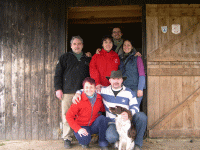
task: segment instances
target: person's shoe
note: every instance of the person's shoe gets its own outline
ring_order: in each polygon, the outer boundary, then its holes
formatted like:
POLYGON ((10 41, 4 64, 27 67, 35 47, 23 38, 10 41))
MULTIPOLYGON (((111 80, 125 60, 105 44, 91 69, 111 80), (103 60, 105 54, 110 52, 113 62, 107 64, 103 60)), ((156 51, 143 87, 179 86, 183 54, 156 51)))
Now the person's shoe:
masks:
POLYGON ((135 145, 134 150, 142 150, 142 149, 139 145, 135 145))
POLYGON ((89 144, 87 145, 82 145, 81 144, 82 148, 86 149, 84 148, 89 148, 89 144))
POLYGON ((100 150, 108 150, 108 148, 106 147, 101 147, 100 150))
POLYGON ((119 141, 116 141, 114 144, 113 148, 118 149, 119 147, 119 141))
POLYGON ((71 147, 71 141, 69 140, 64 140, 64 146, 66 149, 70 149, 71 147))

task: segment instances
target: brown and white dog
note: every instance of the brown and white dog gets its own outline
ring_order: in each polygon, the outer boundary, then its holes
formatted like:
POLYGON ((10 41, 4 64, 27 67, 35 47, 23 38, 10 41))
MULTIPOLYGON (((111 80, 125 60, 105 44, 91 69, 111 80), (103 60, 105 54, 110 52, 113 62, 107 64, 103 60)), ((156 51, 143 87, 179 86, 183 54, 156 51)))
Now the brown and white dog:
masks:
POLYGON ((123 149, 128 150, 132 150, 134 147, 135 143, 134 141, 136 137, 136 130, 132 122, 132 116, 131 111, 128 110, 128 109, 118 106, 114 107, 110 107, 109 109, 112 113, 117 115, 116 119, 115 120, 116 128, 119 135, 119 146, 118 150, 122 150, 123 149), (128 114, 128 119, 127 121, 123 121, 121 115, 123 112, 127 112, 128 114))

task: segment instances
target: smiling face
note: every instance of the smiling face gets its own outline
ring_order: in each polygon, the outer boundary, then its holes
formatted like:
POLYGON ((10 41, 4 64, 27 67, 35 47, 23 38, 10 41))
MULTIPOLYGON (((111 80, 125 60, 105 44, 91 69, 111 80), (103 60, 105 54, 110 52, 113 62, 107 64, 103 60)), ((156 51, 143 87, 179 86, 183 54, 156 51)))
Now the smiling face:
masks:
POLYGON ((127 41, 124 41, 123 47, 123 51, 126 53, 132 52, 130 51, 134 48, 133 47, 130 41, 126 40, 127 41))
POLYGON ((120 40, 123 34, 121 33, 121 29, 119 28, 113 28, 112 35, 113 39, 116 40, 120 40))
POLYGON ((110 52, 111 48, 112 50, 113 44, 110 38, 108 38, 104 40, 102 45, 103 49, 107 51, 108 52, 110 52))
POLYGON ((83 45, 82 41, 76 38, 72 41, 71 46, 71 48, 74 53, 79 54, 82 52, 83 45))
POLYGON ((95 84, 90 84, 89 82, 85 82, 84 87, 83 86, 84 91, 87 96, 93 96, 95 92, 96 89, 95 84))

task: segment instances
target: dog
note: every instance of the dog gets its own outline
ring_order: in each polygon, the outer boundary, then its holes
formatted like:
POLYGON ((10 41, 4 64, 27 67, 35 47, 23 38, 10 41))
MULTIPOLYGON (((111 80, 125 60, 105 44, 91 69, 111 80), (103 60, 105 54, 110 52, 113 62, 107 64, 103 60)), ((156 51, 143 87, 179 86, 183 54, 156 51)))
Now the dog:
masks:
POLYGON ((128 109, 118 106, 114 107, 110 107, 109 109, 113 114, 117 115, 116 119, 115 120, 116 128, 119 135, 119 145, 118 150, 123 150, 121 149, 128 150, 132 150, 134 147, 135 143, 134 141, 136 137, 136 130, 132 122, 132 116, 131 111, 128 110, 128 109), (124 122, 121 115, 123 112, 127 112, 128 114, 128 120, 124 122))

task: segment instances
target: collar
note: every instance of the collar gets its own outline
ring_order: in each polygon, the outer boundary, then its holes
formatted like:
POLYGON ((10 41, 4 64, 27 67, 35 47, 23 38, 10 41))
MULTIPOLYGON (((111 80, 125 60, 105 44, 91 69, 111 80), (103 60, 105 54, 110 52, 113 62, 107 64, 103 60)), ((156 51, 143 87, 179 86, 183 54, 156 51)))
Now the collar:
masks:
POLYGON ((115 42, 116 43, 120 43, 124 41, 123 40, 122 38, 119 40, 115 40, 113 37, 113 41, 116 46, 115 42))
POLYGON ((108 52, 102 48, 102 51, 101 49, 100 53, 105 54, 107 54, 111 52, 113 50, 109 50, 111 51, 109 52, 108 52))

